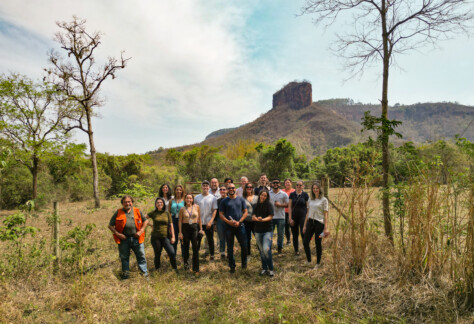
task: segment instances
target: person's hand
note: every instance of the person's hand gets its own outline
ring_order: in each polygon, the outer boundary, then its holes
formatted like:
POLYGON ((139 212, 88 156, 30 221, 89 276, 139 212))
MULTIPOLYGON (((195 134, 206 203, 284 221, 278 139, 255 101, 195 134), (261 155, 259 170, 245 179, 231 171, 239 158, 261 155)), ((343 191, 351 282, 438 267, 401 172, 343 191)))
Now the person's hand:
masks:
POLYGON ((280 202, 275 202, 274 205, 275 203, 275 207, 280 207, 280 202))
POLYGON ((263 221, 263 218, 259 216, 257 219, 260 223, 261 222, 263 221))
POLYGON ((183 240, 183 235, 184 234, 180 233, 178 235, 179 240, 183 241, 181 240, 183 240))
POLYGON ((292 218, 289 219, 290 226, 292 226, 293 227, 295 223, 294 222, 292 218))
POLYGON ((204 235, 205 233, 203 232, 205 231, 201 229, 199 232, 200 234, 204 235))
POLYGON ((212 223, 209 222, 206 226, 207 231, 208 230, 212 227, 212 223))
POLYGON ((235 227, 239 227, 240 226, 240 222, 236 221, 234 221, 234 225, 235 227))
POLYGON ((173 244, 175 243, 175 237, 173 236, 170 241, 172 245, 173 244))
POLYGON ((330 232, 326 229, 324 229, 323 234, 324 232, 324 236, 325 238, 329 236, 330 234, 330 232))
POLYGON ((139 230, 141 231, 136 232, 134 235, 135 238, 139 238, 143 233, 143 230, 139 230))
POLYGON ((306 231, 306 225, 305 224, 302 231, 303 235, 306 231))
POLYGON ((126 238, 126 236, 124 234, 120 233, 116 233, 115 235, 121 240, 125 240, 126 238))

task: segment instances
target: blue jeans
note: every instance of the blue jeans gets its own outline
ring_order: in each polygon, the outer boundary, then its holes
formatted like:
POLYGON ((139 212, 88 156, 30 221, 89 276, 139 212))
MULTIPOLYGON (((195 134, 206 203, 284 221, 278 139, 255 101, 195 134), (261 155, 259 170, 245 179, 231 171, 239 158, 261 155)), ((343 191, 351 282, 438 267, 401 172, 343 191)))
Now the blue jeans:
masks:
POLYGON ((247 252, 248 250, 247 245, 247 241, 246 243, 247 238, 244 226, 242 223, 239 227, 231 227, 226 224, 227 228, 226 230, 227 246, 229 265, 230 269, 235 269, 236 266, 234 256, 234 238, 236 236, 241 248, 241 258, 242 268, 245 268, 247 264, 247 252))
POLYGON ((130 255, 130 250, 133 250, 137 260, 138 266, 140 270, 144 275, 148 274, 147 268, 147 264, 145 256, 144 243, 139 244, 138 238, 132 237, 127 237, 126 239, 121 241, 118 245, 119 252, 119 256, 121 260, 122 266, 122 272, 126 272, 130 271, 129 263, 130 255))
POLYGON ((219 218, 217 220, 217 230, 219 241, 219 245, 220 255, 225 254, 226 240, 226 223, 219 218))
POLYGON ((277 246, 278 250, 281 250, 283 247, 284 236, 285 226, 285 219, 274 219, 272 220, 273 226, 273 230, 274 232, 276 226, 277 228, 277 246))
POLYGON ((268 270, 272 271, 274 270, 273 266, 272 257, 272 241, 273 233, 271 232, 259 233, 255 232, 254 234, 256 239, 256 242, 260 252, 262 267, 263 270, 268 270))

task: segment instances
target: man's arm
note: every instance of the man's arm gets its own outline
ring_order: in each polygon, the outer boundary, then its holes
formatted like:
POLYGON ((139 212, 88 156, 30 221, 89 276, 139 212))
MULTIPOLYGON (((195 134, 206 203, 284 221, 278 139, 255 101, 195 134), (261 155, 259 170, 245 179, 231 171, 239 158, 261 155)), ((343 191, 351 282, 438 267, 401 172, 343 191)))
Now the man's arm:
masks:
POLYGON ((243 214, 239 222, 239 223, 243 223, 248 214, 248 210, 246 208, 243 210, 243 214))

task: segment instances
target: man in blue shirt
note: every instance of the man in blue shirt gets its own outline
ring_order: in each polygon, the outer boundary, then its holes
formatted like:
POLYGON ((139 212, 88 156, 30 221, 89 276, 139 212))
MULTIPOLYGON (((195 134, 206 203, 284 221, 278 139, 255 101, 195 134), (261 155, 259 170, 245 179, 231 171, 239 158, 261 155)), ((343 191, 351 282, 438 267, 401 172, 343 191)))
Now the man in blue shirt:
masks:
POLYGON ((226 224, 226 235, 230 272, 234 274, 236 265, 233 252, 234 242, 234 238, 236 236, 241 248, 241 255, 242 269, 246 269, 247 265, 247 253, 248 249, 246 241, 246 234, 243 222, 247 216, 248 212, 244 198, 236 196, 236 186, 231 182, 228 186, 228 196, 222 200, 219 206, 219 216, 226 224))

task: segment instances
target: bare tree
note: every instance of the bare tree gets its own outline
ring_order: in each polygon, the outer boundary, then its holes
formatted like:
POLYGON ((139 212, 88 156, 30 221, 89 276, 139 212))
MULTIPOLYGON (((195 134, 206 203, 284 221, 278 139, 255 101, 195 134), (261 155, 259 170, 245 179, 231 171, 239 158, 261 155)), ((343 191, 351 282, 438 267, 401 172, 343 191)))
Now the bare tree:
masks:
POLYGON ((61 30, 55 34, 54 38, 67 53, 67 58, 61 57, 59 53, 52 50, 49 55, 49 60, 53 67, 46 70, 58 88, 65 92, 70 99, 77 103, 78 109, 72 120, 73 122, 67 130, 79 129, 88 134, 93 174, 93 189, 96 208, 100 207, 98 171, 92 124, 92 117, 96 116, 95 108, 104 104, 99 95, 101 86, 106 79, 110 77, 114 80, 116 71, 124 68, 129 58, 124 58, 122 51, 120 59, 109 57, 103 66, 97 66, 94 52, 101 43, 101 32, 90 34, 86 31, 86 21, 74 16, 71 22, 57 22, 57 25, 61 30))
POLYGON ((393 241, 393 237, 389 203, 390 199, 389 184, 389 154, 388 150, 389 136, 395 134, 394 129, 399 122, 388 120, 388 89, 389 71, 396 55, 420 48, 429 44, 436 46, 438 41, 450 38, 459 32, 468 33, 472 27, 473 11, 472 2, 464 0, 423 0, 419 1, 407 0, 307 0, 302 9, 302 14, 310 14, 315 15, 315 24, 326 22, 326 26, 330 25, 342 14, 346 12, 352 14, 352 32, 341 35, 337 35, 338 39, 335 49, 337 53, 347 60, 347 65, 353 76, 364 71, 365 67, 374 63, 382 62, 382 75, 381 118, 371 118, 367 125, 380 132, 383 159, 382 163, 383 173, 383 212, 385 233, 388 238, 393 241))
POLYGON ((32 198, 36 200, 37 194, 38 172, 40 163, 43 156, 56 147, 61 146, 67 138, 64 133, 64 122, 72 110, 61 93, 50 84, 43 82, 36 83, 19 74, 12 74, 8 76, 0 76, 0 136, 4 137, 11 149, 11 156, 18 162, 26 166, 32 174, 32 198))

